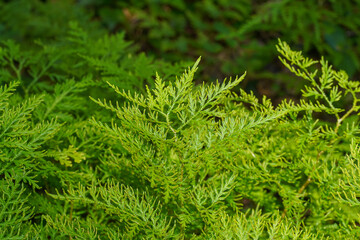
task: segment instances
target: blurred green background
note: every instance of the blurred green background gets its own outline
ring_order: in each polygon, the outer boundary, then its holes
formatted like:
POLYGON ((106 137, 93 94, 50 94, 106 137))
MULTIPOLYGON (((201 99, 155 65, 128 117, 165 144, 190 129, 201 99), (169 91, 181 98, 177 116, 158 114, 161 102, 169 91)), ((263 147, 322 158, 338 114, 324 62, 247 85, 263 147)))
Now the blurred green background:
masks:
POLYGON ((47 1, 31 0, 17 0, 7 1, 1 0, 0 5, 0 40, 14 39, 23 46, 32 46, 36 40, 51 41, 65 35, 68 30, 69 22, 75 22, 92 37, 96 37, 123 32, 126 40, 132 42, 132 47, 135 52, 145 52, 147 56, 173 63, 178 62, 192 62, 202 55, 201 72, 198 76, 199 82, 221 80, 226 77, 238 75, 247 70, 248 74, 242 87, 259 95, 265 94, 275 100, 288 96, 296 98, 303 83, 288 74, 277 59, 275 45, 279 37, 295 49, 303 50, 308 57, 318 58, 322 55, 338 69, 343 69, 354 79, 359 79, 360 59, 360 0, 273 0, 269 1, 253 0, 135 0, 122 1, 106 0, 51 0, 47 1))

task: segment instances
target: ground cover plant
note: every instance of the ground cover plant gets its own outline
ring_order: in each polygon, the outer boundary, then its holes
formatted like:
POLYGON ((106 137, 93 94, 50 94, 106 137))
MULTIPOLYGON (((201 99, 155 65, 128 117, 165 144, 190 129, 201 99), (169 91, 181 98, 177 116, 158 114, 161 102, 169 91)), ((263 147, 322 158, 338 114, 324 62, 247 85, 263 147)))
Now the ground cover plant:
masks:
MULTIPOLYGON (((280 75, 303 90, 295 89, 297 98, 274 99, 249 91, 243 83, 252 77, 253 65, 244 63, 242 69, 250 68, 238 76, 208 80, 214 75, 207 72, 216 55, 197 58, 204 50, 193 51, 192 61, 169 62, 140 51, 137 46, 143 44, 126 40, 134 33, 121 33, 115 30, 119 25, 110 13, 120 10, 110 2, 97 1, 98 13, 92 14, 94 1, 58 1, 0 1, 0 239, 358 239, 360 235, 360 150, 359 132, 360 83, 348 76, 351 71, 337 70, 323 57, 316 60, 306 57, 309 49, 304 44, 289 44, 275 37, 265 47, 278 55, 275 65, 285 69, 280 75)), ((232 8, 243 1, 204 1, 206 6, 203 11, 224 22, 235 17, 240 8, 247 12, 246 4, 223 16, 215 14, 221 9, 232 8)), ((163 19, 175 13, 159 12, 154 2, 138 1, 131 10, 123 1, 121 11, 130 18, 135 11, 140 16, 164 14, 163 19)), ((254 14, 248 28, 241 29, 242 34, 254 28, 266 27, 258 22, 271 22, 274 28, 282 23, 272 17, 277 10, 271 7, 270 17, 254 14)), ((310 1, 270 1, 261 5, 266 10, 269 6, 288 7, 303 9, 310 1)), ((344 14, 351 18, 353 10, 346 4, 329 18, 344 14)), ((195 16, 190 12, 203 7, 191 2, 187 15, 195 22, 204 15, 195 16)), ((149 43, 161 46, 155 33, 165 29, 155 29, 149 43)), ((185 1, 170 1, 168 8, 181 8, 185 1)), ((351 26, 347 20, 344 28, 356 29, 356 18, 351 26)), ((337 2, 326 4, 326 11, 319 10, 321 16, 337 2)), ((192 49, 201 44, 197 41, 188 43, 192 49)), ((157 17, 149 22, 157 27, 157 17)), ((356 46, 350 44, 351 51, 356 54, 356 46)), ((314 40, 306 38, 310 47, 314 40)), ((290 42, 297 43, 297 34, 290 42)), ((213 31, 206 26, 206 34, 213 31)), ((223 45, 224 52, 231 45, 223 45)), ((146 28, 141 21, 136 23, 146 28)))
MULTIPOLYGON (((166 75, 166 69, 156 74, 153 86, 148 86, 143 90, 123 87, 111 77, 94 72, 89 76, 87 65, 97 61, 89 49, 87 57, 81 50, 78 55, 84 62, 69 72, 61 69, 62 63, 72 56, 62 56, 63 61, 55 54, 33 65, 25 53, 14 42, 4 42, 1 49, 2 87, 0 91, 1 117, 0 151, 1 163, 1 239, 144 239, 355 239, 359 237, 359 213, 360 176, 358 136, 359 82, 351 81, 344 71, 335 71, 324 58, 318 62, 303 56, 301 52, 292 51, 286 43, 279 41, 277 46, 281 62, 293 73, 307 83, 298 102, 286 99, 276 107, 265 96, 260 100, 252 94, 242 90, 232 91, 247 75, 211 84, 193 85, 200 59, 182 75, 164 80, 161 75, 166 75), (118 95, 107 94, 107 99, 95 94, 106 87, 118 95), (348 107, 342 107, 342 98, 352 102, 348 107), (65 80, 66 75, 74 75, 73 79, 65 80)), ((86 34, 73 25, 69 41, 78 43, 86 34)), ((99 40, 106 51, 105 39, 99 40)))

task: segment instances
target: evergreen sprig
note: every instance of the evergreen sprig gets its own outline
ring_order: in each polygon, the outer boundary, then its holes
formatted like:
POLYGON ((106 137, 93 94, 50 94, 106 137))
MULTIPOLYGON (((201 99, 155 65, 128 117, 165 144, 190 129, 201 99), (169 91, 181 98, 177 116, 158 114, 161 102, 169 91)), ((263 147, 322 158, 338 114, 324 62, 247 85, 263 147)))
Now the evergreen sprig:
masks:
MULTIPOLYGON (((345 154, 350 151, 350 142, 358 139, 356 129, 342 124, 358 111, 357 102, 358 85, 341 72, 334 71, 325 60, 320 60, 320 70, 314 70, 316 61, 302 56, 301 52, 292 51, 286 43, 280 41, 277 47, 282 56, 281 60, 288 69, 311 84, 303 92, 303 98, 297 103, 285 100, 275 107, 267 97, 259 101, 254 95, 241 91, 239 95, 230 92, 245 76, 219 84, 193 86, 193 79, 199 60, 179 78, 172 82, 166 83, 157 75, 154 89, 147 88, 147 94, 129 92, 109 84, 119 95, 127 100, 124 104, 92 98, 94 102, 116 114, 117 118, 109 125, 93 118, 90 123, 102 130, 104 134, 120 144, 124 149, 107 149, 117 164, 126 166, 126 171, 138 178, 130 184, 144 194, 155 194, 162 204, 159 212, 174 219, 173 232, 167 232, 166 237, 188 238, 197 236, 228 239, 248 236, 255 239, 279 236, 287 238, 309 239, 342 236, 355 237, 358 233, 356 225, 360 216, 346 213, 356 206, 357 186, 357 175, 344 171, 350 167, 356 172, 355 162, 349 164, 345 154), (257 211, 258 218, 244 213, 242 199, 253 202, 263 211, 257 211), (347 95, 352 96, 353 106, 349 109, 343 109, 335 104, 347 95), (336 117, 335 125, 316 119, 315 111, 336 117), (236 222, 244 218, 247 222, 242 225, 230 225, 226 222, 236 222), (351 188, 354 193, 348 196, 344 191, 351 188), (337 231, 330 232, 326 229, 330 226, 337 231)), ((71 199, 88 204, 85 190, 77 199, 73 193, 71 199)), ((125 168, 119 167, 119 182, 127 182, 126 176, 120 174, 125 168)), ((132 221, 117 214, 118 218, 131 225, 132 221)), ((90 196, 97 195, 89 189, 90 196)), ((105 206, 110 213, 112 206, 105 206)), ((145 236, 138 232, 138 237, 145 236)))
POLYGON ((360 86, 358 82, 349 80, 345 72, 334 70, 325 59, 317 61, 304 57, 301 52, 292 50, 284 41, 277 44, 281 62, 298 78, 307 82, 299 101, 285 100, 276 105, 267 97, 258 98, 252 93, 237 89, 245 75, 211 84, 195 85, 196 73, 199 66, 200 58, 180 76, 172 80, 174 65, 167 70, 159 69, 159 74, 145 73, 132 88, 115 79, 122 76, 134 77, 143 57, 136 56, 135 66, 121 66, 129 62, 128 45, 121 35, 93 40, 76 25, 72 25, 69 38, 59 41, 66 46, 78 46, 61 53, 43 50, 50 46, 41 45, 39 67, 30 61, 21 65, 31 53, 22 53, 13 43, 3 43, 1 63, 3 69, 2 82, 6 82, 0 89, 0 232, 2 239, 46 238, 69 239, 319 239, 359 239, 360 205, 359 129, 358 124, 360 86), (115 40, 124 45, 117 48, 121 56, 109 52, 115 40), (136 89, 153 78, 153 82, 142 90, 136 89), (102 65, 110 60, 114 65, 102 65), (96 49, 88 50, 93 42, 96 49), (72 64, 76 60, 80 65, 72 64))

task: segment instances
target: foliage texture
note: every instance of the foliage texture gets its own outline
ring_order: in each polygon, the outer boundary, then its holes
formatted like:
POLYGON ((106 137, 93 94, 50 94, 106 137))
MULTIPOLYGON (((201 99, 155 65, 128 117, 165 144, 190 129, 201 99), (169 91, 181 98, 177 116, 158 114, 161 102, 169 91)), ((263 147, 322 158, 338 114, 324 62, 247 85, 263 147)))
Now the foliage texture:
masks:
MULTIPOLYGON (((355 239, 359 237, 359 144, 357 116, 360 107, 358 96, 360 89, 359 83, 349 80, 345 71, 336 71, 323 59, 317 61, 304 57, 301 52, 293 51, 284 41, 277 44, 281 62, 292 72, 308 82, 302 93, 303 97, 299 102, 284 99, 277 107, 265 97, 260 100, 251 93, 230 91, 244 79, 245 75, 213 84, 194 85, 194 78, 200 59, 182 75, 173 81, 164 81, 157 73, 153 88, 147 87, 144 93, 122 89, 108 81, 108 86, 119 96, 118 100, 91 98, 93 102, 101 106, 100 112, 108 117, 96 115, 86 120, 74 115, 72 121, 64 122, 60 115, 51 119, 36 117, 47 104, 41 102, 47 95, 23 100, 11 96, 20 82, 11 82, 1 88, 1 171, 2 239, 24 238, 32 236, 42 238, 117 239, 285 239, 355 239), (344 109, 336 104, 343 98, 349 98, 353 104, 344 109), (321 120, 325 116, 335 121, 329 122, 321 120)), ((83 91, 73 91, 71 96, 82 96, 83 91)), ((75 87, 80 81, 68 85, 75 87)))
MULTIPOLYGON (((297 42, 307 52, 314 47, 338 66, 342 66, 337 56, 352 59, 356 70, 356 57, 347 57, 346 53, 356 54, 358 50, 353 38, 357 33, 358 20, 351 17, 358 7, 333 1, 257 1, 256 9, 253 1, 161 1, 161 6, 152 1, 119 1, 118 5, 103 1, 58 1, 16 0, 0 2, 0 239, 356 239, 360 238, 360 140, 359 135, 360 83, 349 79, 349 67, 338 71, 323 56, 318 62, 293 49, 284 41, 279 40, 274 48, 273 38, 264 36, 254 42, 247 40, 256 34, 268 31, 292 43, 297 42), (268 53, 277 51, 284 72, 272 76, 281 76, 297 86, 303 86, 298 99, 270 99, 241 86, 272 58, 268 53), (240 60, 224 62, 224 69, 236 68, 250 59, 259 60, 252 52, 263 53, 258 67, 249 62, 249 71, 237 77, 201 83, 215 75, 209 70, 217 57, 239 48, 239 43, 248 43, 240 60), (141 53, 117 28, 127 25, 129 36, 135 36, 140 28, 149 35, 138 44, 167 59, 186 60, 186 52, 191 50, 193 58, 209 50, 210 55, 204 54, 204 74, 199 77, 200 57, 190 68, 187 62, 170 63, 141 53), (343 41, 332 35, 332 30, 351 35, 343 41), (315 31, 314 38, 306 37, 308 27, 315 31), (324 40, 334 45, 334 49, 319 44, 324 40), (340 16, 348 16, 342 24, 335 21, 340 16), (285 28, 294 30, 290 38, 286 33, 285 28), (310 19, 317 20, 314 29, 310 26, 310 19), (312 5, 318 12, 307 11, 312 5), (177 36, 190 29, 181 39, 177 36), (173 23, 167 22, 174 14, 173 23), (239 25, 228 23, 237 20, 239 25), (185 9, 185 16, 178 13, 185 9)), ((226 55, 224 59, 235 59, 226 55)))

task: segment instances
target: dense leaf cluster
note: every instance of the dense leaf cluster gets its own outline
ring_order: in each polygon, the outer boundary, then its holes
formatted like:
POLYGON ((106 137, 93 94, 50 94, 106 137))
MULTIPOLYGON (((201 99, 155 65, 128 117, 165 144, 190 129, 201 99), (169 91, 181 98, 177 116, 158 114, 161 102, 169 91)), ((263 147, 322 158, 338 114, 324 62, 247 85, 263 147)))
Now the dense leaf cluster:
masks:
MULTIPOLYGON (((289 79, 306 83, 299 95, 300 99, 285 99, 275 103, 265 96, 259 98, 252 92, 243 90, 240 86, 250 73, 216 82, 198 84, 204 79, 197 72, 201 65, 200 58, 191 66, 185 62, 173 64, 139 53, 122 33, 107 34, 105 30, 97 25, 108 13, 98 13, 103 18, 96 22, 89 21, 93 17, 79 5, 87 2, 56 1, 48 2, 15 0, 8 2, 0 1, 0 31, 4 40, 0 42, 0 239, 356 239, 360 238, 360 140, 359 136, 360 82, 351 80, 344 70, 337 71, 323 58, 318 61, 305 57, 302 52, 292 50, 286 42, 279 40, 276 46, 266 46, 277 50, 280 62, 287 70, 289 79), (21 16, 26 20, 9 22, 10 16, 21 16)), ((235 6, 238 1, 204 1, 206 6, 203 11, 219 11, 217 6, 235 6)), ((170 8, 181 8, 184 0, 168 2, 170 8)), ((284 7, 298 1, 283 1, 284 7)), ((145 8, 140 0, 134 7, 145 8)), ((192 2, 187 5, 191 11, 196 4, 192 2)), ((104 6, 99 11, 111 11, 104 6)))
MULTIPOLYGON (((59 53, 49 46, 41 45, 43 50, 30 58, 30 52, 20 50, 19 46, 9 40, 1 47, 2 85, 0 92, 1 213, 1 239, 25 238, 136 239, 148 238, 163 239, 312 239, 341 238, 354 239, 359 237, 359 207, 360 181, 358 119, 360 86, 358 82, 350 81, 345 71, 336 71, 323 59, 319 62, 303 57, 301 52, 292 51, 286 43, 280 41, 277 46, 282 63, 296 75, 308 81, 299 102, 285 100, 275 107, 267 97, 259 100, 251 93, 230 91, 244 79, 245 75, 213 84, 194 85, 194 78, 200 59, 181 76, 167 80, 156 74, 155 83, 142 92, 114 80, 133 75, 126 64, 116 65, 118 61, 126 61, 126 57, 118 59, 128 44, 122 41, 112 65, 100 65, 113 54, 96 55, 109 50, 107 44, 112 38, 105 37, 90 43, 92 47, 100 42, 96 52, 88 48, 86 34, 73 25, 70 36, 60 42, 70 50, 59 53), (336 104, 343 98, 350 98, 353 105, 344 109, 336 104), (334 123, 324 122, 317 117, 321 113, 334 117, 334 123), (106 99, 98 93, 113 89, 117 98, 108 93, 106 99), (80 64, 63 67, 64 63, 76 60, 80 64), (103 108, 96 109, 95 102, 103 108)), ((137 69, 143 66, 135 61, 130 67, 137 69)), ((133 59, 146 58, 137 54, 133 59)))

